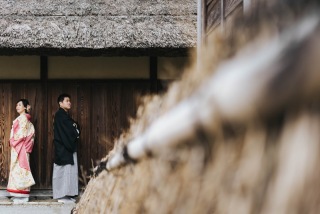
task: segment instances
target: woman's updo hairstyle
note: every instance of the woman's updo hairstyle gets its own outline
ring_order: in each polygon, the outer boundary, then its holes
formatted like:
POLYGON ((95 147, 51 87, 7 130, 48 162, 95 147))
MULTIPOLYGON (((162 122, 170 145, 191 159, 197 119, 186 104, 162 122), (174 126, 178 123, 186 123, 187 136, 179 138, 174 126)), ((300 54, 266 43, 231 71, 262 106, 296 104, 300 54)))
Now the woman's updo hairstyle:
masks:
POLYGON ((19 103, 21 101, 23 105, 26 109, 25 108, 25 113, 29 113, 31 108, 31 107, 28 100, 26 99, 21 99, 16 102, 19 103))

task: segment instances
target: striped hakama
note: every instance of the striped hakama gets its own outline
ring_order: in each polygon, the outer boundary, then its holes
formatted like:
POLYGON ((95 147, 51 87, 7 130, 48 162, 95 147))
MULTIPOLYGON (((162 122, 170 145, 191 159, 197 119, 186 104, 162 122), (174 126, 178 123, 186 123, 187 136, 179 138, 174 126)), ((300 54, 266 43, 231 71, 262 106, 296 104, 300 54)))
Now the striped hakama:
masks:
POLYGON ((61 165, 54 164, 53 169, 53 179, 52 183, 53 187, 53 197, 54 199, 61 198, 65 196, 74 196, 78 195, 78 167, 77 158, 77 154, 76 151, 73 155, 74 161, 74 165, 69 164, 67 165, 61 165))

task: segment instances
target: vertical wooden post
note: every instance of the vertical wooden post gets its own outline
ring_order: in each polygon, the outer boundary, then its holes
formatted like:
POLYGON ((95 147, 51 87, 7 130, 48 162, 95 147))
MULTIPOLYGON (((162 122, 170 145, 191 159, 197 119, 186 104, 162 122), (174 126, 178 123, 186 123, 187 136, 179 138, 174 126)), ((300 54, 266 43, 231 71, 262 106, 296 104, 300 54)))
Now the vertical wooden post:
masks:
POLYGON ((223 33, 225 29, 225 17, 226 19, 225 14, 225 0, 221 0, 221 23, 220 21, 221 25, 221 29, 223 33))
POLYGON ((42 83, 46 83, 48 78, 48 60, 47 56, 40 56, 40 78, 42 83))
POLYGON ((244 13, 248 13, 251 9, 252 0, 243 0, 243 11, 244 13))
POLYGON ((202 44, 204 43, 206 32, 207 19, 206 8, 206 0, 198 0, 197 7, 197 51, 199 54, 202 44))
POLYGON ((202 18, 202 33, 203 31, 202 36, 203 41, 204 41, 207 31, 207 21, 208 19, 207 14, 208 16, 207 11, 207 0, 202 0, 201 8, 202 18))
POLYGON ((156 56, 151 56, 150 59, 150 71, 149 69, 150 75, 149 74, 150 84, 150 92, 153 93, 157 93, 158 91, 158 86, 157 69, 158 71, 157 67, 158 61, 156 56))
POLYGON ((198 69, 201 69, 200 66, 201 53, 202 47, 205 42, 207 26, 207 12, 206 10, 207 0, 198 0, 197 3, 197 65, 198 69))

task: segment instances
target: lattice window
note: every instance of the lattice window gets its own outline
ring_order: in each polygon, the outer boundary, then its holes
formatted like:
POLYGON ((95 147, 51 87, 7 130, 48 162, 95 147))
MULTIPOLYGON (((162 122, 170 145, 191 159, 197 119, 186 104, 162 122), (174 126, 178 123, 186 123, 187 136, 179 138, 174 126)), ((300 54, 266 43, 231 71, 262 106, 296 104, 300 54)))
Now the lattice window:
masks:
POLYGON ((228 19, 232 16, 234 11, 239 11, 239 7, 243 12, 243 2, 247 0, 202 0, 202 14, 203 12, 202 19, 202 30, 205 31, 201 34, 206 35, 219 26, 223 28, 226 21, 228 19))

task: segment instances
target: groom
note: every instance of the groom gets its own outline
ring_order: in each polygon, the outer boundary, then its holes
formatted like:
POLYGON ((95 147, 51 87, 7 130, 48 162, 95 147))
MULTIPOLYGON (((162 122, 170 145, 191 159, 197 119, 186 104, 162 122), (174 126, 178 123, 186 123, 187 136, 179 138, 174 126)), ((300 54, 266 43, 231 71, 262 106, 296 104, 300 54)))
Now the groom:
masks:
POLYGON ((74 197, 78 195, 78 177, 77 148, 77 143, 79 136, 79 131, 77 123, 70 117, 68 112, 71 108, 71 99, 70 95, 66 94, 60 94, 57 100, 59 108, 55 114, 54 119, 54 156, 53 177, 52 181, 53 193, 53 198, 58 200, 58 202, 68 203, 69 202, 75 202, 74 197))

